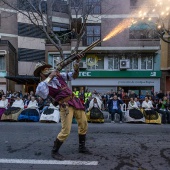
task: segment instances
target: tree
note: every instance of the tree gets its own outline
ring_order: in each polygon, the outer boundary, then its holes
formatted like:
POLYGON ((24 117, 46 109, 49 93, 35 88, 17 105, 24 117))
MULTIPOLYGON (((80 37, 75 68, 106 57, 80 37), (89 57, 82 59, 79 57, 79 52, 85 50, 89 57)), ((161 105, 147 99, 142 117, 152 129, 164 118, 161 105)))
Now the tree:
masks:
POLYGON ((5 5, 6 6, 16 11, 16 12, 21 14, 25 17, 35 26, 44 33, 45 36, 47 40, 51 42, 56 48, 59 52, 62 59, 64 59, 62 43, 63 43, 67 40, 72 36, 76 40, 76 44, 75 48, 72 52, 77 52, 81 41, 85 33, 85 30, 89 15, 92 14, 96 7, 100 4, 102 0, 95 0, 91 1, 83 0, 66 0, 68 1, 60 0, 13 0, 0 0, 1 6, 5 5), (70 30, 64 31, 55 32, 53 29, 52 20, 53 13, 57 13, 55 12, 63 12, 67 14, 70 20, 70 30), (73 17, 74 14, 74 19, 73 17))
MULTIPOLYGON (((134 15, 135 13, 135 18, 133 18, 132 23, 132 27, 139 27, 139 23, 140 25, 142 22, 148 25, 148 30, 151 31, 151 29, 155 32, 151 34, 157 34, 158 38, 159 38, 165 42, 168 43, 170 43, 170 0, 145 0, 141 2, 140 2, 136 0, 131 0, 132 5, 136 7, 135 10, 134 15)), ((154 35, 153 35, 154 37, 156 36, 154 35)), ((134 36, 133 34, 132 36, 134 36)))

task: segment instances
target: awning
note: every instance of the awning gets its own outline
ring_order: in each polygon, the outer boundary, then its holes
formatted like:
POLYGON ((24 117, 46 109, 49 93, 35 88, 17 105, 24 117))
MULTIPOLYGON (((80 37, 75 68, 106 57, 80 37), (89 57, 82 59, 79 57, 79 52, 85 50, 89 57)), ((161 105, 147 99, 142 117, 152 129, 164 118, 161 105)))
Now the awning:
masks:
POLYGON ((19 75, 15 76, 5 76, 5 78, 13 81, 19 84, 38 84, 40 81, 41 80, 37 77, 26 75, 19 75))
POLYGON ((155 23, 151 22, 145 23, 140 23, 142 22, 134 24, 130 27, 130 30, 146 30, 155 29, 155 23))

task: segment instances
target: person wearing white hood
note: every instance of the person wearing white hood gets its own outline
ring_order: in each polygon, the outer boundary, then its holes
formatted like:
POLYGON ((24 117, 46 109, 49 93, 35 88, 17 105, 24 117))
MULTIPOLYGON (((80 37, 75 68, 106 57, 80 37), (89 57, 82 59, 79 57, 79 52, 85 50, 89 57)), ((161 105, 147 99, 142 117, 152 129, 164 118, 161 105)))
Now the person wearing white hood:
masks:
POLYGON ((22 99, 18 96, 17 96, 13 104, 12 103, 12 107, 18 107, 22 109, 24 109, 24 103, 22 99))
POLYGON ((93 107, 97 108, 101 110, 102 108, 102 102, 98 97, 94 97, 90 102, 88 110, 89 112, 93 107))
POLYGON ((3 95, 1 100, 0 101, 0 120, 3 113, 4 113, 7 108, 8 104, 8 99, 5 99, 7 98, 3 95))
POLYGON ((36 101, 34 96, 32 96, 27 108, 32 108, 37 109, 38 108, 38 104, 37 101, 36 101))
POLYGON ((86 114, 88 121, 93 122, 104 122, 104 116, 101 110, 102 110, 102 104, 103 104, 101 100, 97 97, 95 97, 90 101, 89 108, 87 110, 88 113, 86 114))
POLYGON ((10 107, 6 110, 5 111, 1 118, 1 120, 5 120, 6 121, 8 120, 13 121, 17 121, 18 119, 19 114, 21 113, 24 108, 24 103, 22 99, 21 100, 19 96, 17 96, 11 107, 10 107))

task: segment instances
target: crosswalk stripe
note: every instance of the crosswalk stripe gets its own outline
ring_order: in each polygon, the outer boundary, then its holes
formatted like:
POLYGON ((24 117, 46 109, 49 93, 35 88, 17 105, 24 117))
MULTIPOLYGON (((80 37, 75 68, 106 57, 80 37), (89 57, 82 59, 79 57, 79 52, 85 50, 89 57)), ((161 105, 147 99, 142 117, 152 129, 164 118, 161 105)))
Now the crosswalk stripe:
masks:
POLYGON ((98 165, 98 161, 81 161, 65 160, 61 161, 53 160, 44 160, 28 159, 0 159, 0 163, 4 163, 4 164, 8 163, 15 164, 45 164, 50 165, 48 164, 53 165, 98 165))

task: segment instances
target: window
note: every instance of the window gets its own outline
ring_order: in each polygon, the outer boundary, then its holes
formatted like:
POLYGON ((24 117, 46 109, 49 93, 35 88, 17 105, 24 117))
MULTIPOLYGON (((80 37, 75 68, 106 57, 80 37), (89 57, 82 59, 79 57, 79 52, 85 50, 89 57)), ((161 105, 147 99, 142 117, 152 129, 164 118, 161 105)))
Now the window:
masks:
POLYGON ((129 30, 129 39, 132 40, 137 40, 135 39, 142 40, 152 40, 154 39, 159 40, 159 38, 156 32, 155 31, 156 27, 155 29, 155 24, 152 22, 147 22, 145 23, 138 23, 131 26, 129 30))
POLYGON ((81 9, 83 5, 82 1, 80 0, 71 0, 71 7, 73 8, 77 8, 81 9))
POLYGON ((130 61, 130 69, 133 70, 138 70, 139 68, 139 55, 137 54, 126 54, 126 55, 125 59, 129 59, 130 61))
POLYGON ((3 69, 3 72, 6 68, 5 63, 5 56, 1 55, 0 56, 0 70, 2 71, 3 69))
POLYGON ((141 57, 141 70, 152 70, 153 68, 153 56, 151 55, 146 57, 142 56, 141 57))
POLYGON ((119 63, 120 65, 119 61, 123 59, 128 59, 130 62, 130 68, 127 70, 153 70, 153 54, 146 53, 148 54, 142 53, 144 54, 138 53, 128 53, 124 54, 118 53, 117 54, 109 55, 107 60, 105 61, 107 62, 106 65, 107 66, 106 69, 109 70, 118 70, 119 68, 119 63))
POLYGON ((130 0, 130 6, 137 6, 137 0, 130 0))
POLYGON ((86 57, 87 68, 90 69, 96 70, 100 69, 104 69, 104 56, 102 55, 88 54, 86 57))
POLYGON ((115 70, 119 69, 119 56, 115 54, 115 55, 112 56, 114 57, 110 56, 108 58, 108 69, 111 70, 115 70))
MULTIPOLYGON (((60 55, 58 54, 54 55, 53 56, 53 61, 52 65, 54 69, 58 68, 56 67, 58 63, 60 63, 62 60, 60 55)), ((64 57, 65 58, 69 57, 69 55, 65 54, 64 57)), ((70 64, 73 64, 71 63, 67 66, 65 67, 69 67, 70 64)), ((65 69, 64 67, 63 69, 65 69)))
POLYGON ((71 30, 69 30, 69 25, 65 24, 55 23, 53 23, 53 29, 54 33, 56 33, 61 41, 62 44, 69 43, 71 38, 71 30))
POLYGON ((90 14, 101 14, 101 4, 100 0, 86 0, 87 4, 86 5, 87 9, 87 13, 90 14))
POLYGON ((53 0, 52 11, 56 12, 67 13, 68 13, 68 6, 66 1, 64 0, 55 0, 54 2, 53 0))
MULTIPOLYGON (((36 26, 32 24, 20 23, 18 21, 18 35, 21 36, 30 37, 41 38, 45 38, 46 36, 44 32, 39 28, 36 26)), ((40 26, 41 28, 43 27, 41 26, 40 26)))
POLYGON ((99 25, 90 25, 86 26, 86 38, 84 38, 84 45, 88 45, 87 46, 91 44, 95 41, 101 38, 101 26, 99 25))
POLYGON ((18 60, 21 61, 44 61, 45 59, 45 51, 43 50, 27 49, 25 48, 19 48, 18 51, 18 60))
MULTIPOLYGON (((36 10, 39 11, 39 2, 41 1, 37 0, 31 0, 27 1, 23 0, 17 0, 17 3, 19 10, 23 10, 29 12, 36 12, 36 10)), ((47 3, 46 1, 42 1, 41 5, 42 9, 41 7, 42 11, 42 13, 46 13, 47 11, 47 3)))
POLYGON ((146 0, 130 0, 130 6, 133 7, 146 6, 144 7, 150 6, 151 6, 151 5, 153 2, 146 0))

